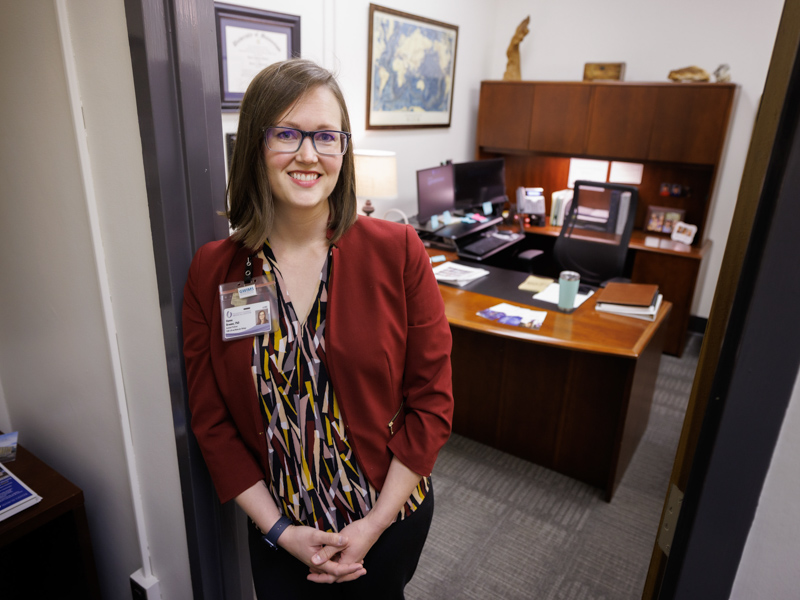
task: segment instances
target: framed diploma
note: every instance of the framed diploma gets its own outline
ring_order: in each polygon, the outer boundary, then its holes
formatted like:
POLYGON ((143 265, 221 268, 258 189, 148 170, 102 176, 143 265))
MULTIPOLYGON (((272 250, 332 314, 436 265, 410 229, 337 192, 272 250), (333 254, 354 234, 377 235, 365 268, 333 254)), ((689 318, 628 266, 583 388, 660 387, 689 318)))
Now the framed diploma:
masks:
POLYGON ((250 82, 256 74, 266 67, 276 62, 300 55, 300 17, 296 16, 219 3, 215 3, 215 12, 218 48, 219 67, 221 82, 221 106, 223 110, 238 110, 241 100, 250 82))

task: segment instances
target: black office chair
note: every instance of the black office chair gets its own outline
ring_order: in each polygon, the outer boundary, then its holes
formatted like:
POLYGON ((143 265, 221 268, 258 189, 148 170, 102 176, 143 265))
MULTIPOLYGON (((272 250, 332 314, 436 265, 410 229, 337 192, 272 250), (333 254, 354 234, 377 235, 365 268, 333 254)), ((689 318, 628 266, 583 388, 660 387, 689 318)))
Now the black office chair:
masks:
MULTIPOLYGON (((600 182, 575 181, 573 200, 566 213, 560 234, 554 245, 553 254, 561 269, 577 271, 581 276, 581 282, 593 285, 603 285, 608 281, 626 281, 623 277, 626 257, 635 217, 638 198, 638 190, 630 186, 600 182)), ((519 254, 518 259, 531 261, 542 252, 537 250, 528 250, 519 254)))

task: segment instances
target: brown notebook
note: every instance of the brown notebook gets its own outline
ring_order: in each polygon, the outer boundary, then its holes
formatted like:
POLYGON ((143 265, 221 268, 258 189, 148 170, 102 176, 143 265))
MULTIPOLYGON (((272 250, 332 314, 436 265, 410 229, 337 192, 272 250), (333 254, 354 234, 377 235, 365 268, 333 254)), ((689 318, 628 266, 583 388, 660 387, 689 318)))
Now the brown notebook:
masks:
POLYGON ((622 283, 609 282, 598 294, 597 299, 597 303, 619 304, 622 305, 647 307, 652 305, 658 293, 658 286, 654 284, 644 284, 622 283))

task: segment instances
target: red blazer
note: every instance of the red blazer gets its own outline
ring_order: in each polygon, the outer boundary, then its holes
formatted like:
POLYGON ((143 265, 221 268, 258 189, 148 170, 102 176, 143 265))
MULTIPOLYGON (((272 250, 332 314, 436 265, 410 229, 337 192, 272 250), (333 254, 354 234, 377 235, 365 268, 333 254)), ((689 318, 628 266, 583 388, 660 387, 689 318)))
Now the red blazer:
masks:
MULTIPOLYGON (((450 353, 452 342, 441 296, 423 245, 412 228, 376 219, 360 218, 334 246, 325 329, 325 351, 320 355, 328 370, 345 421, 348 438, 366 477, 379 491, 382 487, 393 455, 419 475, 429 475, 439 451, 450 435, 453 409, 450 353)), ((184 292, 183 319, 184 351, 192 426, 221 501, 225 503, 267 476, 267 448, 251 366, 253 338, 222 342, 218 288, 221 283, 242 281, 248 249, 230 239, 206 244, 199 249, 192 262, 184 292)), ((261 273, 261 260, 255 260, 255 274, 261 273)))

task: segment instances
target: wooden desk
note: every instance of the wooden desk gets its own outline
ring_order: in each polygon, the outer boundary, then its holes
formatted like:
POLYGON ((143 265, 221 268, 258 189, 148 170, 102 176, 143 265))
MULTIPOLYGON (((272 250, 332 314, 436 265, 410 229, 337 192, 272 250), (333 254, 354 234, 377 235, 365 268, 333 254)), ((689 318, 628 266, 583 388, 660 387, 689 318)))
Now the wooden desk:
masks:
MULTIPOLYGON (((649 234, 639 230, 633 230, 629 248, 633 253, 631 280, 637 283, 656 283, 665 299, 674 305, 666 328, 664 352, 680 357, 684 349, 691 308, 701 261, 711 245, 711 241, 707 240, 699 247, 685 245, 671 240, 663 235, 649 234), (649 239, 656 242, 656 246, 648 243, 649 239)), ((552 238, 559 237, 560 226, 525 227, 527 235, 552 238)))
POLYGON ((23 598, 100 599, 100 593, 84 506, 83 491, 22 447, 18 446, 17 459, 4 465, 42 498, 40 502, 0 522, 0 587, 4 600, 23 598))
MULTIPOLYGON (((609 502, 646 428, 671 305, 664 301, 654 322, 596 312, 592 297, 570 315, 550 310, 539 332, 505 325, 476 316, 477 312, 504 300, 445 285, 439 285, 453 336, 452 360, 455 406, 453 431, 603 489, 609 502)), ((520 283, 527 276, 519 272, 520 283)), ((443 252, 430 250, 432 256, 443 252)), ((451 260, 456 255, 444 253, 451 260)))

